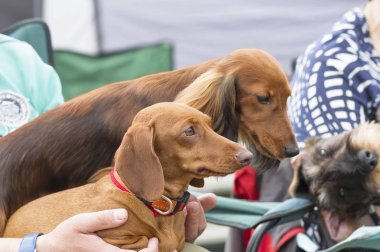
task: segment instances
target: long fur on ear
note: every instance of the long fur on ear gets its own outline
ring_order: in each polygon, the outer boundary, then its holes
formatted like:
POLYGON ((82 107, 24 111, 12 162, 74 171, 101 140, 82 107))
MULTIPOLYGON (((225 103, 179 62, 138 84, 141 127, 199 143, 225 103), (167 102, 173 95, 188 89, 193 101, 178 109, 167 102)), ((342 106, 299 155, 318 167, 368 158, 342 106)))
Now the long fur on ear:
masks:
POLYGON ((214 68, 204 73, 196 79, 176 96, 175 102, 185 104, 195 108, 210 116, 213 122, 213 129, 219 134, 229 138, 230 140, 237 141, 238 133, 238 117, 235 104, 236 104, 235 74, 231 70, 231 73, 225 73, 226 70, 219 70, 218 68, 214 68))
MULTIPOLYGON (((300 153, 299 155, 294 158, 293 157, 292 165, 294 169, 294 176, 291 184, 289 188, 289 192, 292 197, 300 196, 301 195, 303 196, 310 195, 310 190, 302 172, 303 167, 302 166, 302 161, 303 155, 307 155, 304 153, 300 153)), ((306 149, 311 148, 319 141, 322 139, 320 136, 312 136, 314 137, 309 137, 305 143, 306 147, 306 149)))
POLYGON ((2 203, 0 205, 0 211, 1 209, 0 214, 0 236, 1 238, 5 229, 6 223, 8 218, 7 217, 8 209, 6 205, 2 203))
POLYGON ((120 177, 129 189, 136 195, 145 199, 145 200, 152 201, 159 199, 163 193, 164 189, 164 177, 161 164, 156 154, 153 145, 154 134, 152 128, 141 124, 131 125, 128 131, 124 136, 121 145, 117 151, 115 157, 115 168, 120 177))
POLYGON ((292 164, 294 171, 293 179, 289 187, 289 193, 292 197, 303 196, 308 196, 310 191, 302 172, 302 161, 300 155, 298 155, 294 161, 293 160, 292 164))

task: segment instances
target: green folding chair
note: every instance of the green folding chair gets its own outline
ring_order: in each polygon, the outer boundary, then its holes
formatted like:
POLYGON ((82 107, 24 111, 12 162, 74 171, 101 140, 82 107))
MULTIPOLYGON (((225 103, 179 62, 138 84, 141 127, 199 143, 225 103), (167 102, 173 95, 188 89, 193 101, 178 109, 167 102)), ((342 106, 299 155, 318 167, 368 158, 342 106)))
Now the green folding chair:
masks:
POLYGON ((39 19, 28 19, 18 22, 2 31, 3 34, 10 36, 19 40, 24 41, 31 45, 44 62, 52 66, 54 66, 53 54, 50 31, 47 25, 43 20, 39 19))
MULTIPOLYGON (((290 222, 302 218, 305 214, 313 209, 314 205, 308 198, 295 198, 289 199, 283 202, 261 202, 249 201, 218 196, 218 201, 216 207, 210 211, 206 213, 207 222, 219 225, 227 226, 243 230, 255 228, 255 231, 250 240, 247 247, 246 252, 256 252, 265 233, 275 226, 290 222)), ((380 249, 380 226, 375 227, 362 227, 358 229, 343 241, 325 250, 320 250, 316 247, 314 250, 309 247, 309 251, 330 252, 334 252, 349 248, 380 249)), ((193 192, 193 194, 198 195, 200 193, 193 192)))
POLYGON ((165 42, 156 44, 148 45, 110 53, 93 56, 70 51, 54 51, 55 64, 55 68, 61 78, 63 93, 65 101, 94 89, 110 83, 136 78, 145 75, 165 71, 173 70, 173 47, 171 43, 165 42))

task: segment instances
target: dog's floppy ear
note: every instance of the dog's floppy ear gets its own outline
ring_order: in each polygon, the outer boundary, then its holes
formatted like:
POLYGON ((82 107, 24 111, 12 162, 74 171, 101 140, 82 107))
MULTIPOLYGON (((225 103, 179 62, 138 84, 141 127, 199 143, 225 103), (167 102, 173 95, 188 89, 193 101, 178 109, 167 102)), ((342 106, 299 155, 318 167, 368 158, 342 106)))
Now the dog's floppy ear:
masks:
POLYGON ((289 189, 289 193, 292 197, 303 196, 308 196, 310 191, 303 174, 302 171, 303 167, 302 166, 302 158, 300 153, 299 155, 294 158, 292 162, 292 166, 294 171, 293 179, 290 185, 289 189))
POLYGON ((155 152, 153 145, 154 134, 152 128, 141 124, 131 125, 124 137, 121 145, 116 153, 115 160, 115 168, 121 178, 128 188, 136 195, 146 200, 151 201, 159 199, 163 193, 164 189, 164 177, 161 164, 155 152))
POLYGON ((236 109, 236 100, 235 73, 229 73, 216 67, 204 73, 196 79, 186 88, 177 95, 175 102, 185 104, 197 109, 210 116, 213 123, 213 129, 219 134, 229 138, 230 140, 237 141, 238 129, 238 117, 236 109))

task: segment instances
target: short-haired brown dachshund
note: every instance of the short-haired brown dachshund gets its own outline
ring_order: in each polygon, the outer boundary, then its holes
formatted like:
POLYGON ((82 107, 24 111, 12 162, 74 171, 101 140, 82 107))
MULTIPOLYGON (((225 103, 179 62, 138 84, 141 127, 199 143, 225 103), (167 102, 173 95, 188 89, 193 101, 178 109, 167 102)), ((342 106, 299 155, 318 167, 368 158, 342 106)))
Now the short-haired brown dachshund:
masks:
MULTIPOLYGON (((298 154, 298 147, 286 111, 286 102, 291 92, 286 75, 276 60, 270 55, 260 50, 252 49, 240 49, 226 56, 183 69, 150 75, 133 80, 107 85, 76 98, 44 114, 0 140, 0 235, 3 230, 7 217, 22 205, 42 195, 85 184, 91 175, 100 169, 111 165, 114 154, 137 112, 146 107, 159 102, 176 100, 178 102, 189 105, 211 116, 214 130, 233 141, 239 140, 246 143, 255 155, 255 168, 262 172, 277 164, 278 160, 298 154)), ((203 180, 192 180, 192 186, 203 186, 203 180)))
POLYGON ((290 188, 290 193, 294 196, 302 196, 309 195, 321 211, 329 211, 328 223, 326 223, 331 235, 338 235, 338 229, 343 222, 348 224, 345 232, 347 236, 354 230, 362 225, 359 221, 362 217, 370 212, 370 205, 380 203, 380 143, 379 139, 380 133, 380 124, 370 123, 366 123, 361 125, 350 131, 345 132, 338 135, 323 139, 319 137, 312 137, 306 143, 305 151, 301 153, 296 162, 295 166, 296 170, 294 178, 290 188))
POLYGON ((5 230, 5 237, 21 237, 31 232, 48 232, 55 228, 59 223, 71 216, 84 212, 115 208, 126 208, 128 212, 128 222, 122 226, 114 229, 98 232, 101 237, 112 244, 125 249, 141 249, 147 246, 148 239, 154 236, 160 240, 160 251, 182 250, 184 246, 184 223, 185 217, 182 210, 189 195, 187 191, 189 184, 194 178, 199 179, 214 175, 219 176, 229 174, 249 163, 254 155, 242 146, 219 135, 213 131, 210 117, 189 106, 175 103, 158 103, 139 112, 125 135, 121 144, 116 153, 114 169, 109 176, 104 176, 96 182, 42 197, 23 206, 10 217, 5 230))

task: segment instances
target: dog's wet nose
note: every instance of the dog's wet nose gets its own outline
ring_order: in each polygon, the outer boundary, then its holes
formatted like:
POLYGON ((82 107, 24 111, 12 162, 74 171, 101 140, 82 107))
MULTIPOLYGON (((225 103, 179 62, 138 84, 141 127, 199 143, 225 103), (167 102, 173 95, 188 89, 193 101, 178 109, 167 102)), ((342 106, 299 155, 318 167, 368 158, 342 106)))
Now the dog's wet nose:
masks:
POLYGON ((299 148, 297 147, 285 147, 285 151, 284 152, 286 158, 287 156, 287 158, 295 156, 299 154, 299 148))
POLYGON ((358 157, 360 161, 361 164, 359 169, 361 172, 368 173, 372 171, 376 166, 378 163, 378 158, 377 154, 367 150, 362 150, 358 152, 358 157))
POLYGON ((245 151, 241 152, 235 155, 236 160, 241 164, 245 166, 246 165, 247 165, 251 162, 253 158, 253 154, 249 151, 245 151))

